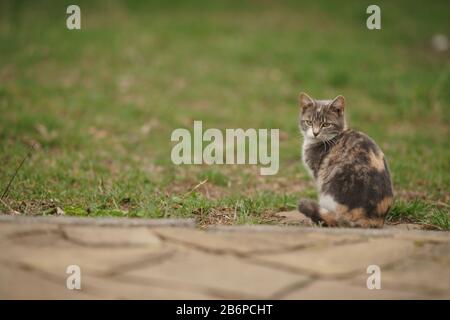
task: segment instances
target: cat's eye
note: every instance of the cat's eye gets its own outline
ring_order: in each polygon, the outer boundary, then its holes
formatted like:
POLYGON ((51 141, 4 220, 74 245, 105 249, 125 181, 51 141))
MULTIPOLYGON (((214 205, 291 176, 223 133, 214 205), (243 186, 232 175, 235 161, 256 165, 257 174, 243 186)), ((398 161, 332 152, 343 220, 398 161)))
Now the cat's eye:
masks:
POLYGON ((331 123, 324 123, 323 122, 322 127, 327 128, 325 127, 330 127, 331 125, 331 123))
POLYGON ((308 120, 305 121, 306 125, 311 126, 312 126, 312 121, 308 120))

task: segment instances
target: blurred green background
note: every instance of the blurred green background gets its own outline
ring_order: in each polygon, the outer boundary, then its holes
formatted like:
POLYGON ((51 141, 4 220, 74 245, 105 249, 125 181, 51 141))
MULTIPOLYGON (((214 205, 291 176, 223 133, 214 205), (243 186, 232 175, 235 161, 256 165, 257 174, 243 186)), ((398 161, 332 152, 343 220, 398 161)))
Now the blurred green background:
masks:
POLYGON ((392 223, 403 221, 417 222, 429 228, 449 229, 450 145, 449 141, 450 57, 448 48, 439 50, 432 40, 439 34, 448 39, 450 27, 450 1, 380 1, 382 30, 366 29, 366 9, 371 1, 116 1, 97 1, 1 1, 0 7, 0 191, 4 191, 20 162, 34 143, 35 149, 20 170, 0 205, 3 213, 44 214, 103 215, 149 217, 196 217, 201 225, 216 223, 275 223, 274 212, 295 209, 299 196, 316 196, 313 184, 300 163, 300 136, 297 125, 299 91, 304 91, 317 98, 331 98, 343 93, 347 100, 347 118, 350 126, 365 132, 377 141, 388 158, 398 198, 389 218, 392 223), (173 166, 170 160, 170 134, 175 128, 184 127, 192 130, 193 120, 202 120, 204 128, 280 128, 280 170, 277 176, 260 176, 258 166, 173 166), (66 9, 70 3, 81 7, 81 30, 67 30, 66 9))

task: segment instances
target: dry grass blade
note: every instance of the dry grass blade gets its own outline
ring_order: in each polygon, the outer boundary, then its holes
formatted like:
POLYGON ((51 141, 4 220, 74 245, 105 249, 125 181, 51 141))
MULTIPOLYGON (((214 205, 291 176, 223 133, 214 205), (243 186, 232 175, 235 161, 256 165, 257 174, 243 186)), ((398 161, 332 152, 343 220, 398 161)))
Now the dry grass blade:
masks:
POLYGON ((0 199, 4 199, 8 193, 13 181, 22 167, 25 162, 27 158, 29 158, 34 150, 35 144, 33 144, 30 148, 29 150, 22 160, 9 181, 0 199))

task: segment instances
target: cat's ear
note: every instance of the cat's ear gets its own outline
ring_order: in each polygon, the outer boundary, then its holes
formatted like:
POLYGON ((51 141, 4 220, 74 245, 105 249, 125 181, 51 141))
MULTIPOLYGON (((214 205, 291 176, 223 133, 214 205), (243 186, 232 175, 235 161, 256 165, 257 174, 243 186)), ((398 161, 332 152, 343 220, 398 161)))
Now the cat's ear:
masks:
POLYGON ((308 108, 312 106, 314 106, 314 100, 304 92, 301 92, 299 95, 299 102, 302 112, 306 110, 308 108))
POLYGON ((344 113, 345 105, 345 98, 341 95, 339 95, 329 104, 331 110, 336 113, 340 116, 344 113))

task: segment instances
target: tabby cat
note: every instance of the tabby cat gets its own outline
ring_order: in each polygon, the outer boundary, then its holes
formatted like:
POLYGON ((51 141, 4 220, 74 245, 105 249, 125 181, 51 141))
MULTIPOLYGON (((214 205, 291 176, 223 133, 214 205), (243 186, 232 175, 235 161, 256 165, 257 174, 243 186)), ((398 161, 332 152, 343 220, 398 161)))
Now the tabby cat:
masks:
POLYGON ((325 226, 337 226, 375 228, 379 228, 383 226, 385 218, 393 202, 393 189, 389 171, 385 156, 381 150, 373 140, 363 133, 347 128, 344 112, 345 106, 345 100, 343 96, 338 96, 332 100, 315 100, 302 92, 299 97, 300 105, 300 130, 304 137, 302 152, 302 158, 305 166, 313 177, 317 185, 319 196, 319 203, 309 200, 301 200, 298 207, 300 212, 307 216, 315 223, 325 226))

